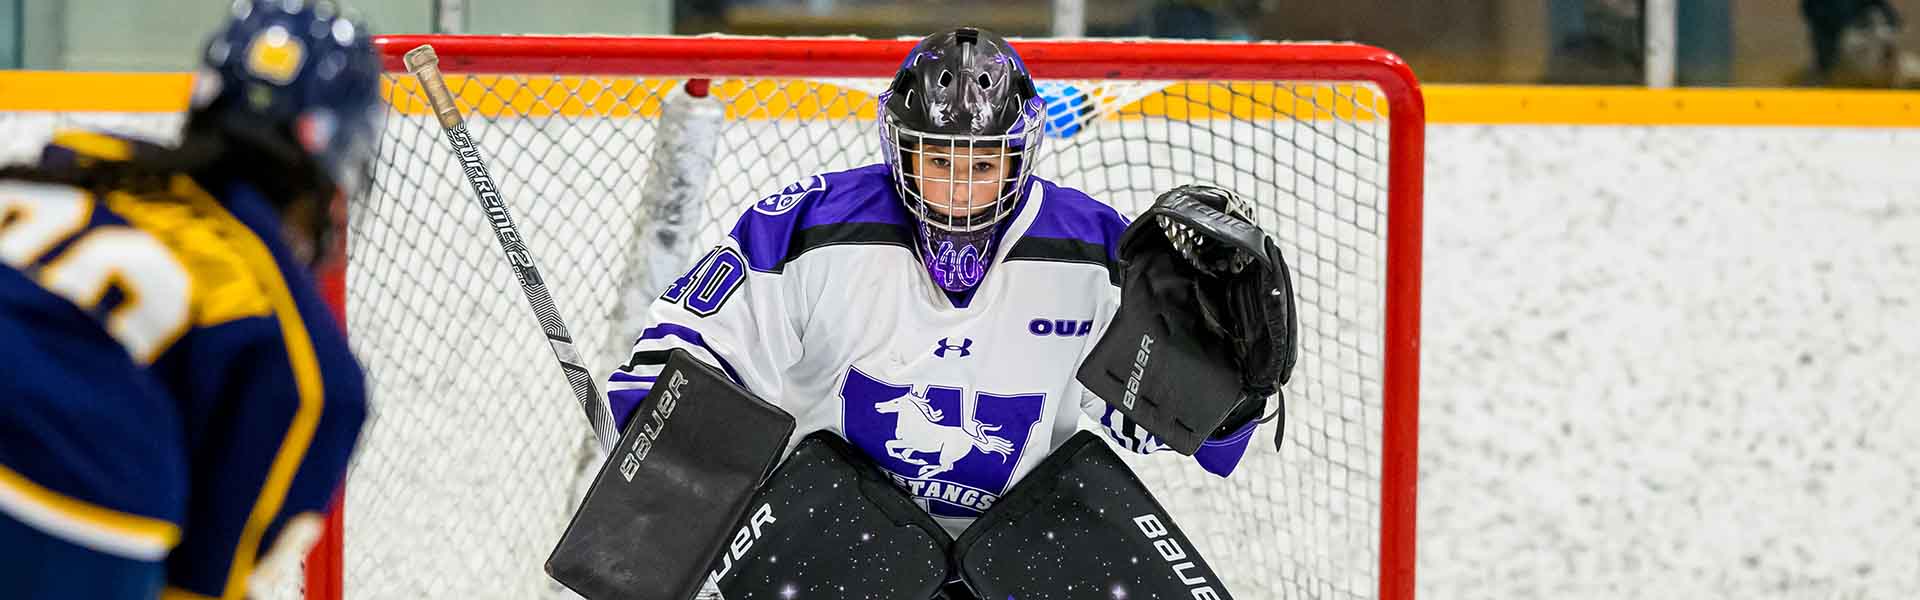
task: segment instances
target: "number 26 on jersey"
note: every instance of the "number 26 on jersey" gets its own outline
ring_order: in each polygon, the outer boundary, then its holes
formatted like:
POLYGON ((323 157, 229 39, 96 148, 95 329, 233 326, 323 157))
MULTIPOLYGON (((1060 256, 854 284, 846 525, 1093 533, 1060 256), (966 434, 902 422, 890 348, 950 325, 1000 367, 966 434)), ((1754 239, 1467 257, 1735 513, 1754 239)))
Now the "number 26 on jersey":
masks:
POLYGON ((189 322, 190 278, 171 250, 148 233, 126 225, 109 224, 88 227, 99 204, 84 190, 58 185, 0 182, 0 262, 32 279, 43 288, 101 319, 105 330, 142 364, 150 363, 175 338, 184 332, 189 322))

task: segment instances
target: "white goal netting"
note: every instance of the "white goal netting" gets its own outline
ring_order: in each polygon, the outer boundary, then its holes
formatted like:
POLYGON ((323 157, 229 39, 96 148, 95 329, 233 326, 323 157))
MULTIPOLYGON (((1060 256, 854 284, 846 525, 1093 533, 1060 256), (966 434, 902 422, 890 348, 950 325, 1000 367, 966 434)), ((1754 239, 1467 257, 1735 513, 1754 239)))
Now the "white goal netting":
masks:
MULTIPOLYGON (((1276 452, 1269 424, 1232 478, 1220 480, 1172 453, 1131 461, 1239 598, 1370 598, 1378 592, 1381 536, 1382 381, 1388 130, 1384 96, 1368 83, 1102 80, 1046 83, 1046 88, 1077 110, 1074 130, 1047 137, 1035 172, 1137 215, 1159 192, 1183 183, 1210 182, 1234 189, 1257 203, 1260 224, 1276 236, 1295 273, 1302 336, 1301 361, 1288 388, 1285 444, 1276 452)), ((413 81, 394 73, 387 87, 393 105, 368 194, 349 211, 347 310, 350 339, 369 371, 375 414, 350 473, 345 506, 345 596, 357 598, 412 597, 533 598, 560 594, 541 569, 583 486, 578 474, 594 465, 588 430, 488 226, 413 81)), ((873 98, 881 79, 713 79, 706 100, 686 99, 684 80, 543 74, 449 77, 511 209, 591 367, 602 374, 623 359, 634 334, 623 309, 662 267, 674 276, 723 234, 748 204, 806 175, 881 161, 873 98), (691 234, 680 256, 653 256, 635 237, 666 221, 679 221, 691 234), (704 143, 659 139, 689 109, 718 115, 704 143), (649 204, 649 185, 700 198, 677 209, 649 204)))

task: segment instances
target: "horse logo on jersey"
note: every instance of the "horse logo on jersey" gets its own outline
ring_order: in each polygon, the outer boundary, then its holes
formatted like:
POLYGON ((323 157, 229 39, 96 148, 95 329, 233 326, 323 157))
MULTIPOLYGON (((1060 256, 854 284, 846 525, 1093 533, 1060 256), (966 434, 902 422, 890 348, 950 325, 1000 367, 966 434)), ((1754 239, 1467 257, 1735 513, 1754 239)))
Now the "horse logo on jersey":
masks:
POLYGON ((925 479, 952 470, 959 459, 977 450, 1002 456, 1002 461, 1013 453, 1010 441, 991 434, 1002 427, 971 422, 956 427, 940 424, 944 417, 943 411, 933 408, 923 391, 914 391, 873 405, 880 413, 897 415, 893 439, 885 443, 887 455, 907 463, 921 466, 915 477, 925 479), (935 453, 938 463, 931 463, 916 456, 920 453, 935 453))
POLYGON ((897 482, 938 517, 976 517, 991 506, 1007 488, 1026 445, 1039 422, 1045 403, 1045 394, 1001 395, 977 391, 971 399, 958 387, 897 385, 877 379, 851 367, 841 390, 846 437, 891 474, 897 482), (972 407, 970 419, 965 415, 968 404, 972 407))
POLYGON ((823 175, 814 175, 808 179, 795 182, 789 185, 780 192, 757 201, 753 207, 755 211, 770 216, 778 216, 791 210, 810 194, 824 191, 826 186, 823 175))

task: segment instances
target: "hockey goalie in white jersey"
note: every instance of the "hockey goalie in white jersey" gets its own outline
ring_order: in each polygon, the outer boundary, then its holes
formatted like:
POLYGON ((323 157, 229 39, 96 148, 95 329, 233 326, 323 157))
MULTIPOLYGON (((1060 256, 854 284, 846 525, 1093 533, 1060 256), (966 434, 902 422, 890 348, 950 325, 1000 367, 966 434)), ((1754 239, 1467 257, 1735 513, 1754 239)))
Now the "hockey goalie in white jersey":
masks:
MULTIPOLYGON (((1121 300, 1120 241, 1129 224, 1115 209, 1087 195, 1031 174, 1041 148, 1044 104, 1017 53, 993 33, 962 28, 929 36, 917 45, 880 101, 884 162, 810 177, 752 204, 730 232, 652 305, 650 325, 638 333, 630 361, 610 376, 609 402, 622 428, 647 396, 671 350, 683 349, 796 419, 793 444, 814 431, 831 431, 871 460, 950 534, 957 536, 1076 433, 1083 414, 1098 422, 1116 444, 1140 453, 1167 447, 1077 381, 1075 374, 1113 320, 1121 300)), ((1226 477, 1247 449, 1256 423, 1241 414, 1190 452, 1200 468, 1226 477)))

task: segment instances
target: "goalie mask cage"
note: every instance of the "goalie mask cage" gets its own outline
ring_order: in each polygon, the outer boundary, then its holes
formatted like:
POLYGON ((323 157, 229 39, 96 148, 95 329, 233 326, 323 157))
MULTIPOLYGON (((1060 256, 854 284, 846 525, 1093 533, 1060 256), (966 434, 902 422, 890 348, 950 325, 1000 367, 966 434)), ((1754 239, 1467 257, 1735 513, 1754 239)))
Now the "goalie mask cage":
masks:
MULTIPOLYGON (((308 598, 569 598, 541 570, 597 460, 589 432, 501 253, 400 54, 422 43, 434 44, 451 87, 589 365, 601 374, 620 364, 632 338, 622 294, 646 293, 648 273, 679 274, 753 202, 809 175, 882 161, 874 100, 914 42, 847 39, 390 36, 377 41, 386 63, 389 113, 367 191, 349 207, 344 311, 354 349, 367 366, 373 412, 348 476, 343 503, 308 563, 304 592, 308 598)), ((1128 459, 1239 598, 1413 597, 1423 111, 1419 86, 1402 60, 1380 49, 1344 44, 1015 40, 1055 111, 1034 172, 1136 215, 1162 191, 1184 183, 1218 183, 1248 198, 1294 268, 1301 337, 1300 360, 1288 387, 1284 446, 1272 448, 1272 423, 1263 427, 1232 478, 1219 479, 1172 453, 1128 459)))

